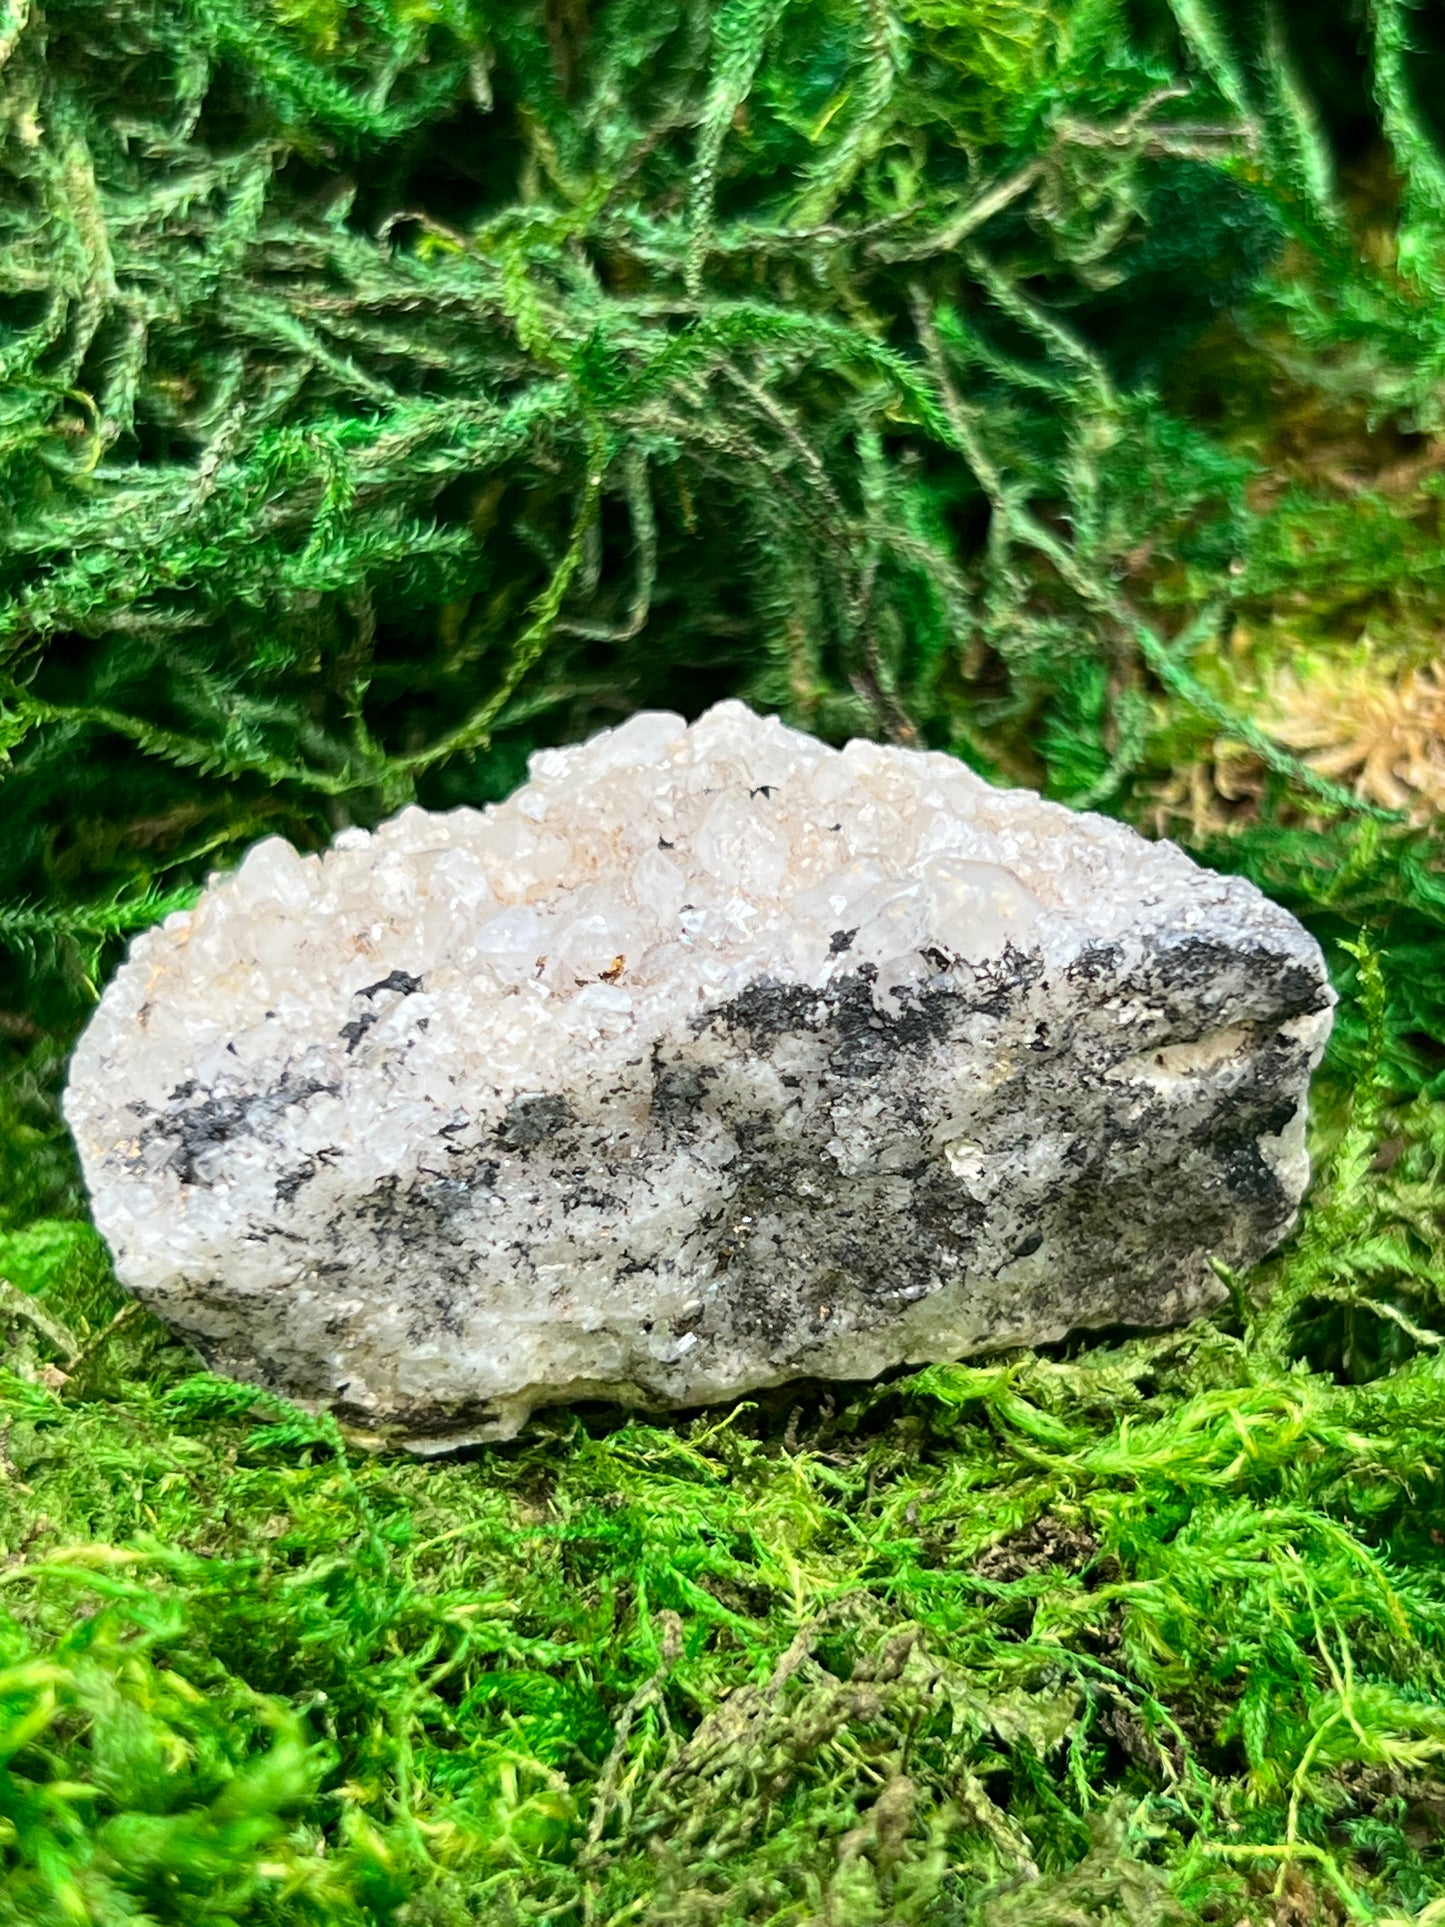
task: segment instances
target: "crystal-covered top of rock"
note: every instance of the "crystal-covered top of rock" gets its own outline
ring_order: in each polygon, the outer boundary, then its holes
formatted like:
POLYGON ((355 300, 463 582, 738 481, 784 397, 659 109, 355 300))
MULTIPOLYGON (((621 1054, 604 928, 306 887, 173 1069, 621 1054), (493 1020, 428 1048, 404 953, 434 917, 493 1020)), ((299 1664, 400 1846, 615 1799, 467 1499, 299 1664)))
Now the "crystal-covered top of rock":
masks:
MULTIPOLYGON (((214 878, 198 905, 139 938, 75 1056, 71 1118, 116 1088, 95 1078, 103 1060, 149 1110, 190 1079, 208 1090, 240 1077, 251 1087, 296 1066, 298 1042, 344 1033, 355 1070, 408 1042, 395 1073, 419 1105, 446 1104, 462 1065, 491 1090, 500 1113, 520 1091, 546 1087, 552 1064, 640 1039, 761 979, 818 985, 869 966, 879 1006, 958 960, 975 965, 1013 946, 1061 956, 1155 912, 1187 924, 1230 895, 1246 898, 1254 915, 1270 909, 1248 883, 1207 875, 1170 844, 1147 845, 1124 826, 1050 805, 1028 791, 996 791, 951 757, 855 741, 838 751, 730 700, 689 726, 678 715, 648 711, 578 746, 534 753, 528 783, 502 804, 437 814, 410 807, 375 831, 345 829, 325 854, 301 856, 280 837, 258 843, 234 873, 214 878)), ((378 1169, 395 1168, 411 1135, 405 1105, 391 1106, 389 1142, 372 1145, 378 1169)), ((344 1092, 318 1107, 345 1109, 344 1092)))

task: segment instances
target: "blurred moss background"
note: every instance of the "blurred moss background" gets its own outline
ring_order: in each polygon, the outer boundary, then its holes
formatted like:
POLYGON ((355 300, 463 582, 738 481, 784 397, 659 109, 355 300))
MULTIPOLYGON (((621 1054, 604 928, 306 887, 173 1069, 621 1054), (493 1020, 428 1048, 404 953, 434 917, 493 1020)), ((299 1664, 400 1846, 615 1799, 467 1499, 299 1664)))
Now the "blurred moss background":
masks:
POLYGON ((682 1924, 1445 1922, 1445 1228, 1445 526, 1445 18, 1393 0, 0 0, 0 1322, 0 1921, 19 1923, 682 1924), (522 1443, 427 1467, 358 1453, 334 1428, 205 1375, 115 1288, 56 1111, 66 1054, 125 942, 265 832, 313 847, 414 797, 435 808, 506 794, 531 751, 659 704, 693 712, 728 693, 816 731, 948 748, 994 779, 1116 814, 1257 880, 1321 935, 1344 1000, 1316 1103, 1317 1186, 1299 1234, 1213 1325, 930 1371, 876 1389, 800 1387, 728 1412, 650 1425, 608 1409, 553 1415, 522 1443))

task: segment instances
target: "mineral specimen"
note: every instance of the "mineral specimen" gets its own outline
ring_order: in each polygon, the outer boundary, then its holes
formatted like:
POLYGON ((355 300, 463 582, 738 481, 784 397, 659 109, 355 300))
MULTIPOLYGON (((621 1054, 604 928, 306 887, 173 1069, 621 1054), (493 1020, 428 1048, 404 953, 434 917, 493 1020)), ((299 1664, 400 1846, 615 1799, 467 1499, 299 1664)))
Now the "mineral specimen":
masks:
POLYGON ((65 1106, 120 1277, 219 1368, 425 1450, 513 1433, 536 1405, 592 1395, 663 1408, 719 1400, 803 1374, 845 1379, 1105 1324, 1157 1325, 1188 1317, 1220 1296, 1210 1258, 1246 1266, 1288 1232, 1306 1179, 1304 1103, 1334 1002, 1316 943, 1247 882, 1203 872, 1176 848, 1019 791, 997 792, 948 756, 853 742, 840 752, 728 702, 694 723, 650 712, 575 748, 535 754, 529 783, 503 805, 433 814, 411 807, 373 833, 348 828, 321 857, 269 839, 183 913, 137 939, 77 1050, 65 1106))

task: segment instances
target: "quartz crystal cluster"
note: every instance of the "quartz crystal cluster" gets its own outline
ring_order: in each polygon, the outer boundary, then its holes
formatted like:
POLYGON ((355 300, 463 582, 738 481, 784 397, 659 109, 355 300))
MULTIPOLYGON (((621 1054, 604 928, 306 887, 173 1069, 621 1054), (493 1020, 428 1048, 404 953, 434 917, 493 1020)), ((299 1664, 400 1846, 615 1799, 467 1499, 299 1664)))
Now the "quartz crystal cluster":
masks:
POLYGON ((717 1400, 801 1375, 849 1378, 1104 1324, 1156 1325, 1190 1316, 1220 1294, 1210 1259, 1247 1265, 1286 1234, 1308 1174, 1302 1127, 1309 1075, 1328 1033, 1332 997, 1314 940, 1247 882, 1203 872, 1177 849, 1020 791, 998 792, 948 756, 855 741, 839 751, 727 702, 694 722, 649 712, 578 747, 535 754, 528 783, 502 805, 432 814, 417 807, 305 857, 274 837, 133 946, 76 1052, 65 1106, 120 1277, 221 1369, 425 1450, 515 1431, 535 1405, 592 1395, 663 1407, 717 1400))

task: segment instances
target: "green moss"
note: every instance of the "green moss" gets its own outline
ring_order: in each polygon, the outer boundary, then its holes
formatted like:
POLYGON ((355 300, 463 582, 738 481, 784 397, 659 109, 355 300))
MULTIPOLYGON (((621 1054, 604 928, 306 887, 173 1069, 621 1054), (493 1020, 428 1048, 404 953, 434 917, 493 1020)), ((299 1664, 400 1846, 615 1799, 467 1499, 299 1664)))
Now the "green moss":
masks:
POLYGON ((446 0, 51 0, 44 12, 0 5, 0 809, 0 1732, 0 1922, 351 1927, 1159 1923, 1429 1922, 1445 1917, 1445 1486, 1445 892, 1438 834, 1311 770, 1271 730, 1279 675, 1399 677, 1438 653, 1445 166, 1429 110, 1443 47, 1426 10, 1371 9, 1367 99, 1354 27, 1296 6, 847 0, 446 0), (730 1411, 653 1424, 606 1409, 552 1414, 519 1443, 436 1464, 367 1456, 330 1426, 210 1377, 115 1288, 55 1109, 65 1053, 126 942, 264 832, 312 846, 415 795, 437 807, 506 793, 532 750, 659 702, 693 710, 738 692, 834 739, 856 730, 951 750, 993 775, 1176 832, 1289 903, 1325 941, 1344 1002, 1316 1099, 1317 1187, 1298 1236, 1210 1326, 935 1369, 874 1388, 797 1387, 730 1411))

